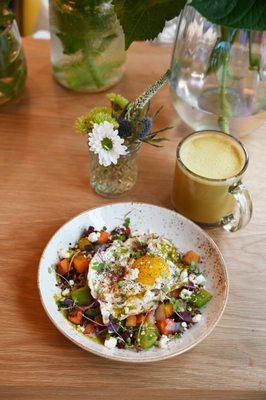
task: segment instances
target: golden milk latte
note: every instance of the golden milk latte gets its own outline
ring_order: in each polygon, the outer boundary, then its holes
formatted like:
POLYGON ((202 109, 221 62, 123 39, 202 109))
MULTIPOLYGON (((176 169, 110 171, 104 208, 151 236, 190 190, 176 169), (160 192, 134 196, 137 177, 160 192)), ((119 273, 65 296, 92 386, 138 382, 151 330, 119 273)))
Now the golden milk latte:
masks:
POLYGON ((178 147, 175 174, 172 197, 174 206, 177 210, 189 218, 197 222, 207 224, 217 224, 226 216, 233 212, 236 204, 234 198, 228 191, 229 187, 240 179, 240 175, 246 163, 246 155, 243 148, 239 142, 231 136, 221 132, 211 131, 202 131, 188 136, 178 147))

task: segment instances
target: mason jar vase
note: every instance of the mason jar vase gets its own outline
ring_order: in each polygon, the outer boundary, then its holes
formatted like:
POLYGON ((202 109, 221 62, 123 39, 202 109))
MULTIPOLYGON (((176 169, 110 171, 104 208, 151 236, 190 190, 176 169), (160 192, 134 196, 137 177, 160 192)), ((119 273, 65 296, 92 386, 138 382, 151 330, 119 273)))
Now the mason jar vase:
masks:
POLYGON ((84 1, 78 0, 50 0, 50 21, 51 43, 51 58, 53 73, 56 80, 63 86, 69 89, 82 92, 97 92, 104 91, 118 82, 122 77, 124 70, 124 65, 126 56, 124 34, 117 18, 111 1, 89 0, 85 8, 84 1))
POLYGON ((14 99, 20 94, 24 87, 26 79, 27 73, 26 63, 21 41, 21 40, 16 21, 13 21, 4 31, 0 33, 0 105, 14 99))
POLYGON ((98 155, 90 151, 89 152, 89 174, 91 187, 100 195, 107 198, 116 198, 133 188, 137 181, 138 173, 138 167, 137 160, 140 144, 135 144, 128 147, 128 155, 120 156, 116 164, 112 164, 109 166, 105 167, 99 164, 99 160, 98 155))

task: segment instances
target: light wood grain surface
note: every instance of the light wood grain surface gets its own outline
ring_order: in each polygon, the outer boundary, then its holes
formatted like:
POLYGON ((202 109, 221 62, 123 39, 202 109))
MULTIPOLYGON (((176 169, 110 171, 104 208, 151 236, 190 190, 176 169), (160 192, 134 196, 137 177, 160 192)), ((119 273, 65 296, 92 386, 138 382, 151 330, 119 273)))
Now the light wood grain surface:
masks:
MULTIPOLYGON (((209 232, 220 248, 227 262, 230 281, 229 301, 222 319, 210 337, 194 349, 176 358, 157 363, 137 366, 112 362, 90 354, 75 346, 58 332, 45 314, 40 302, 36 282, 38 263, 42 250, 53 233, 67 220, 85 209, 109 203, 94 193, 88 185, 88 170, 86 139, 74 134, 73 125, 74 118, 93 106, 105 103, 104 94, 92 95, 73 93, 58 86, 52 78, 49 57, 49 42, 26 39, 24 43, 29 67, 29 75, 25 91, 17 102, 0 108, 0 207, 1 211, 0 228, 1 262, 0 296, 0 398, 4 400, 53 399, 144 399, 266 399, 266 326, 265 289, 266 267, 265 263, 266 239, 266 128, 262 129, 243 139, 250 153, 250 166, 246 179, 254 199, 254 216, 252 222, 242 231, 232 235, 217 229, 209 232)), ((170 195, 175 155, 175 148, 178 142, 189 130, 180 121, 173 109, 169 89, 165 87, 153 101, 154 109, 161 103, 165 105, 157 124, 158 128, 173 124, 177 127, 169 134, 170 141, 160 150, 143 145, 139 161, 140 177, 134 190, 119 199, 148 202, 171 208, 170 195)), ((125 77, 114 90, 130 98, 135 97, 159 76, 169 64, 171 49, 167 46, 152 46, 142 43, 133 45, 129 51, 125 77)))

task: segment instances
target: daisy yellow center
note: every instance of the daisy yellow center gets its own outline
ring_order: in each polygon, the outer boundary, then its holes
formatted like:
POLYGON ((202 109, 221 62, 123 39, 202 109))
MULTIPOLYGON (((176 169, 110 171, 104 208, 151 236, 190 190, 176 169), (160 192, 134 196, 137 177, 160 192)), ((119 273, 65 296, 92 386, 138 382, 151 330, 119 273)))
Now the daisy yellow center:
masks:
POLYGON ((101 144, 103 148, 104 149, 108 151, 112 149, 113 147, 113 143, 111 139, 107 137, 106 136, 103 140, 102 138, 101 144))

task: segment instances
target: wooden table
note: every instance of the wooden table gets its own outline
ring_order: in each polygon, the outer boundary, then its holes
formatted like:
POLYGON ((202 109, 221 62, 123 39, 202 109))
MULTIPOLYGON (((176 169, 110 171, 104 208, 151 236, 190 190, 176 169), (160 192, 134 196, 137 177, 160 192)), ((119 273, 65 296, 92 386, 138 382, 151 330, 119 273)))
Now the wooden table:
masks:
MULTIPOLYGON (((0 157, 1 185, 0 198, 1 218, 0 222, 1 256, 0 301, 0 398, 4 400, 37 399, 89 399, 128 400, 140 398, 144 400, 169 399, 266 399, 266 328, 265 289, 266 267, 265 262, 266 240, 266 132, 259 131, 243 139, 250 152, 251 163, 246 181, 253 195, 255 210, 252 222, 242 231, 232 235, 217 229, 209 232, 219 246, 227 262, 230 279, 230 292, 229 301, 222 319, 212 334, 196 348, 176 358, 153 364, 139 365, 122 364, 97 357, 75 346, 57 331, 42 308, 36 283, 38 262, 45 245, 53 233, 67 220, 85 209, 110 203, 94 193, 88 185, 88 168, 86 140, 73 132, 73 122, 77 116, 93 106, 102 105, 105 101, 104 94, 92 95, 73 93, 62 88, 54 82, 51 73, 48 42, 28 39, 24 42, 30 72, 26 88, 18 103, 0 108, 0 157)), ((139 159, 140 177, 134 190, 122 197, 119 201, 133 200, 153 203, 171 208, 170 191, 177 143, 189 130, 181 123, 173 109, 169 89, 165 87, 152 103, 155 109, 161 102, 165 105, 157 124, 158 128, 173 124, 177 127, 169 135, 170 140, 162 150, 144 146, 139 159)), ((167 46, 153 46, 141 43, 133 45, 129 52, 125 76, 115 90, 131 98, 136 96, 158 77, 169 64, 171 48, 167 46)))

